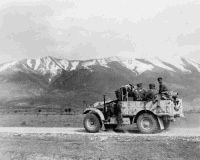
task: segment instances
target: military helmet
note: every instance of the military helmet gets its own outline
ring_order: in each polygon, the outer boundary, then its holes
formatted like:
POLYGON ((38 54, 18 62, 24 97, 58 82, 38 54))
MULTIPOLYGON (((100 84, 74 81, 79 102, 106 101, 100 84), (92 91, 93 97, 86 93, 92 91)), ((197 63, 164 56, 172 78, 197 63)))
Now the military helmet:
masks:
POLYGON ((150 83, 152 84, 149 84, 149 88, 151 89, 155 88, 155 84, 154 83, 150 83))
POLYGON ((137 86, 137 87, 141 87, 143 84, 142 83, 138 83, 137 86))

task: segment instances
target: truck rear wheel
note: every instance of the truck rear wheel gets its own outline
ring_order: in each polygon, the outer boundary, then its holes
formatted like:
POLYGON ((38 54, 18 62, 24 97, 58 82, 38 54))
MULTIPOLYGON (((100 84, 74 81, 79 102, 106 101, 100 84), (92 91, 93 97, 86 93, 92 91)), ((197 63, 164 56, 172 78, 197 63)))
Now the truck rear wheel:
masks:
POLYGON ((140 132, 144 134, 151 134, 157 131, 158 129, 159 131, 159 123, 155 116, 152 114, 148 113, 144 113, 140 115, 139 116, 137 119, 137 126, 140 132))
POLYGON ((85 130, 90 133, 94 133, 98 132, 101 127, 100 121, 98 117, 94 114, 88 113, 85 117, 83 123, 85 130))

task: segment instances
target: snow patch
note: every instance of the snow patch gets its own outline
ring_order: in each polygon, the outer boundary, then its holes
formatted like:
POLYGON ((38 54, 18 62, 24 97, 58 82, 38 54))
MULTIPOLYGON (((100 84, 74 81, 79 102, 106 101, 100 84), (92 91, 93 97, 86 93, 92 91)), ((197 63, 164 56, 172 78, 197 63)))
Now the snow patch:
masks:
POLYGON ((31 60, 27 60, 27 65, 31 68, 33 68, 33 64, 30 62, 33 60, 29 59, 31 60))
POLYGON ((185 64, 183 62, 181 58, 182 58, 182 57, 174 55, 174 56, 165 57, 165 59, 157 58, 164 62, 168 63, 174 66, 184 72, 192 72, 184 68, 185 64))
POLYGON ((175 73, 175 70, 171 68, 168 66, 167 66, 161 62, 163 61, 161 60, 160 60, 157 58, 146 58, 145 61, 149 62, 156 66, 160 67, 167 70, 174 71, 175 73))
POLYGON ((83 67, 89 69, 88 66, 91 66, 96 64, 96 60, 92 60, 92 61, 83 62, 82 65, 83 67))
POLYGON ((67 70, 68 66, 69 66, 69 62, 66 60, 61 60, 58 62, 62 65, 63 69, 67 70))
POLYGON ((60 71, 61 68, 59 66, 54 63, 53 62, 53 66, 52 64, 51 67, 49 69, 51 72, 52 73, 56 75, 59 69, 60 71))
POLYGON ((46 69, 49 70, 50 70, 51 65, 49 64, 53 61, 48 57, 44 59, 44 60, 46 64, 46 69))
POLYGON ((12 62, 5 64, 4 65, 0 67, 0 72, 10 68, 18 63, 19 62, 15 61, 13 62, 12 62))
POLYGON ((125 59, 120 62, 124 65, 122 66, 124 66, 129 69, 135 72, 138 72, 140 74, 148 70, 152 70, 154 68, 153 65, 144 63, 141 62, 136 60, 137 59, 127 59, 125 60, 125 59))
MULTIPOLYGON (((120 59, 123 59, 125 57, 120 57, 116 56, 114 57, 110 57, 106 59, 110 62, 114 61, 118 61, 119 63, 120 59)), ((126 57, 126 59, 127 59, 127 58, 126 57)))
POLYGON ((71 62, 72 67, 71 67, 70 71, 75 70, 79 63, 79 61, 75 61, 71 62))
POLYGON ((40 58, 36 59, 35 58, 36 63, 34 69, 35 70, 37 70, 41 63, 41 62, 40 58))
POLYGON ((26 65, 24 64, 23 63, 23 67, 27 69, 28 69, 26 65))
POLYGON ((117 61, 118 62, 125 67, 131 70, 135 73, 139 73, 140 74, 148 70, 151 70, 155 67, 153 65, 144 63, 139 61, 134 58, 130 58, 119 56, 115 56, 117 57, 111 57, 106 59, 110 62, 115 61, 117 61))
POLYGON ((188 61, 188 63, 189 63, 195 67, 198 71, 199 73, 200 71, 200 64, 199 64, 196 62, 189 59, 185 59, 187 58, 184 59, 188 61))
POLYGON ((101 66, 108 68, 110 68, 107 64, 106 60, 104 59, 101 59, 97 60, 101 66))

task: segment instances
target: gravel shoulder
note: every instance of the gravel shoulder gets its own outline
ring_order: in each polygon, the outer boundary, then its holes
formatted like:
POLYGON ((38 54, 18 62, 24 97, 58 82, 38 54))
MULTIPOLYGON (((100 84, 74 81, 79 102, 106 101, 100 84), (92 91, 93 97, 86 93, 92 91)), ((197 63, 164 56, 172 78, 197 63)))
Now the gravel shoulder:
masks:
POLYGON ((70 134, 93 135, 112 135, 125 136, 123 135, 132 136, 156 136, 178 136, 176 137, 183 136, 200 136, 200 127, 196 128, 173 128, 168 130, 164 130, 158 133, 154 134, 144 135, 146 134, 140 134, 136 127, 135 128, 131 127, 122 129, 124 130, 112 131, 101 131, 97 133, 90 133, 86 132, 84 128, 72 128, 54 127, 0 127, 0 134, 6 133, 11 134, 49 134, 53 135, 60 134, 70 134))
POLYGON ((200 118, 199 113, 188 113, 184 119, 181 119, 171 125, 169 130, 164 131, 154 134, 148 135, 140 134, 135 125, 123 127, 123 130, 113 131, 101 131, 97 133, 87 133, 83 127, 82 129, 82 116, 55 116, 57 115, 47 116, 39 115, 38 117, 34 115, 1 115, 0 140, 0 160, 137 160, 200 160, 200 118))
POLYGON ((110 131, 105 132, 103 131, 93 134, 88 133, 82 128, 44 128, 34 127, 36 128, 28 127, 4 127, 0 129, 0 159, 5 160, 71 160, 133 160, 131 159, 144 160, 146 159, 151 160, 189 160, 200 159, 200 128, 174 128, 168 131, 164 131, 160 133, 149 135, 140 134, 136 129, 119 130, 118 132, 110 131))

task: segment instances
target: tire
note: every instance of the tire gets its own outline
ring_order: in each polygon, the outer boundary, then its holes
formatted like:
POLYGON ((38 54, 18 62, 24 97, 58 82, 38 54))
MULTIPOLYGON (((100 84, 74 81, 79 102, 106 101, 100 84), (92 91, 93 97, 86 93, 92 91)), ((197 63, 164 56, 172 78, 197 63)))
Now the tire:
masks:
POLYGON ((116 129, 118 125, 116 124, 104 124, 106 130, 115 130, 116 129))
POLYGON ((137 119, 137 126, 140 132, 144 134, 150 134, 154 133, 159 130, 159 123, 157 119, 153 114, 148 113, 144 113, 140 115, 139 116, 137 119))
POLYGON ((101 124, 99 118, 94 114, 88 113, 85 117, 83 123, 85 130, 90 133, 94 133, 98 132, 101 127, 101 124))
POLYGON ((163 120, 164 130, 168 130, 170 126, 170 124, 171 122, 168 120, 169 121, 163 120))

